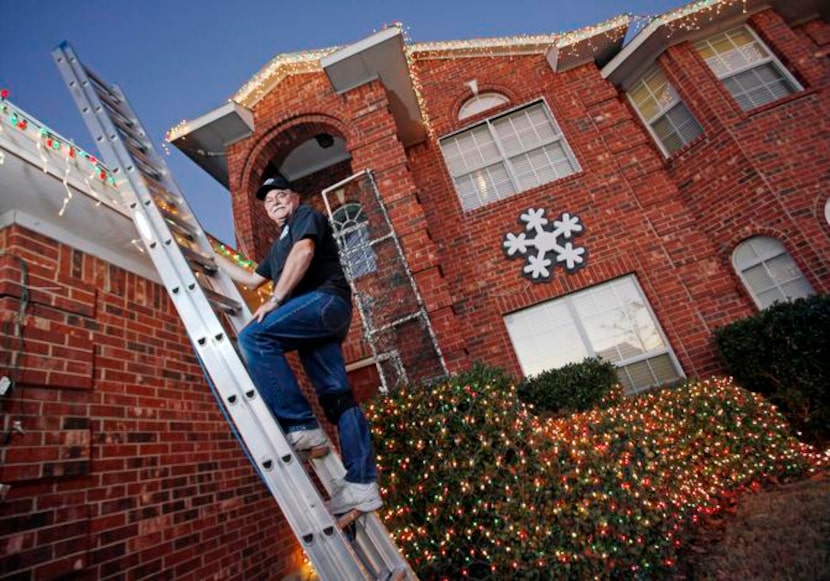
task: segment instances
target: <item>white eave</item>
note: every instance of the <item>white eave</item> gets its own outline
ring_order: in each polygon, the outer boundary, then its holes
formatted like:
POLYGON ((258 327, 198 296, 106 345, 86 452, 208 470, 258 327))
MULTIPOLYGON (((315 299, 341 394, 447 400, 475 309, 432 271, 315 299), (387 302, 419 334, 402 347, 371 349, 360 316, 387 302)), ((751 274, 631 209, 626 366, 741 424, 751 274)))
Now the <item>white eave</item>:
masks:
POLYGON ((395 121, 399 137, 404 146, 411 146, 426 139, 426 129, 422 118, 417 96, 409 72, 402 32, 399 27, 390 27, 321 58, 320 63, 335 90, 339 95, 378 78, 388 91, 391 114, 395 121))
POLYGON ((604 66, 615 55, 621 50, 631 19, 630 15, 622 15, 602 23, 559 36, 549 48, 546 53, 546 58, 552 69, 557 73, 565 71, 590 62, 594 62, 600 67, 604 66))
POLYGON ((68 245, 149 279, 157 281, 158 275, 143 247, 120 191, 99 178, 100 169, 93 164, 79 151, 69 158, 67 147, 70 141, 50 131, 50 135, 62 144, 59 150, 49 148, 40 132, 42 124, 7 101, 6 105, 25 118, 29 125, 24 129, 12 125, 4 114, 0 115, 0 189, 0 229, 17 224, 68 245))
POLYGON ((829 11, 827 0, 717 0, 706 5, 696 2, 682 7, 657 17, 641 31, 615 56, 601 70, 603 77, 624 90, 639 79, 668 47, 687 41, 693 42, 744 23, 754 14, 772 8, 790 23, 797 23, 820 15, 826 19, 829 11))
POLYGON ((225 187, 229 189, 229 180, 226 153, 226 147, 251 135, 254 128, 254 117, 250 110, 233 101, 230 101, 220 107, 191 121, 187 121, 171 130, 168 138, 170 142, 225 187))

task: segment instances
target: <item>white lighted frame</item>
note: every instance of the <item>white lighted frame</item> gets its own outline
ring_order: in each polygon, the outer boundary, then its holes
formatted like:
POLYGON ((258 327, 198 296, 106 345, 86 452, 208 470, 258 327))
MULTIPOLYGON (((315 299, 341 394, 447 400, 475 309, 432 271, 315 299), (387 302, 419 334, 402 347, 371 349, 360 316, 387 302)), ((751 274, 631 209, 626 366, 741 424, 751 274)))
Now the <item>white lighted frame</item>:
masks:
POLYGON ((618 374, 628 393, 635 393, 654 385, 672 383, 685 376, 635 276, 628 275, 532 306, 504 317, 506 327, 524 374, 530 376, 571 363, 577 363, 588 357, 601 356, 618 367, 618 374))

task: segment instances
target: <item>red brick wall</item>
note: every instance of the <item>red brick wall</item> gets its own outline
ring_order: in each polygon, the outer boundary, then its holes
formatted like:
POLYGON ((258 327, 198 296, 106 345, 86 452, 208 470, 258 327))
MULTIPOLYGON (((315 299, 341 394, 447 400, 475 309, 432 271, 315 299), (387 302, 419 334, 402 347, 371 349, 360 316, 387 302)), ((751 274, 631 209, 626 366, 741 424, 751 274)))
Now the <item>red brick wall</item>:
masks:
MULTIPOLYGON (((427 307, 434 315, 433 322, 446 352, 455 360, 463 360, 462 343, 454 326, 454 317, 440 270, 430 257, 434 255, 429 238, 424 236, 426 224, 404 150, 397 137, 395 123, 390 113, 386 91, 378 81, 356 88, 341 96, 335 94, 323 72, 288 78, 254 107, 256 130, 251 138, 235 143, 229 150, 229 170, 237 232, 242 249, 254 249, 252 256, 263 256, 274 234, 264 235, 263 214, 251 195, 270 163, 278 165, 291 150, 306 139, 322 131, 344 138, 351 154, 350 173, 371 169, 401 243, 406 248, 410 266, 415 276, 425 282, 420 289, 427 307)), ((301 181, 299 188, 315 193, 347 176, 323 171, 301 181)), ((368 355, 359 335, 353 329, 346 347, 347 360, 354 361, 368 355)), ((314 196, 309 202, 318 206, 321 201, 314 196)))
MULTIPOLYGON (((807 88, 802 93, 743 114, 688 43, 670 48, 658 61, 703 126, 705 135, 667 161, 625 98, 592 64, 555 74, 542 54, 461 56, 416 52, 412 64, 430 123, 428 140, 405 150, 397 139, 384 90, 376 81, 336 97, 323 73, 301 75, 286 80, 255 107, 257 130, 252 138, 235 144, 231 151, 231 181, 237 215, 247 215, 247 195, 268 160, 280 158, 280 135, 291 136, 295 126, 325 121, 340 132, 352 154, 351 170, 374 169, 381 192, 425 300, 441 346, 453 371, 476 359, 520 371, 503 320, 504 314, 627 274, 635 274, 687 376, 698 376, 720 371, 710 337, 714 329, 756 310, 730 264, 732 248, 748 235, 764 233, 779 237, 818 291, 828 291, 828 229, 822 214, 828 191, 828 48, 827 24, 816 20, 792 29, 771 10, 752 16, 750 24, 807 88), (581 167, 576 174, 469 212, 462 211, 439 148, 439 138, 506 109, 543 99, 549 107, 581 167), (534 284, 521 277, 519 262, 505 260, 500 244, 505 232, 515 232, 518 215, 529 207, 540 207, 555 215, 565 211, 579 215, 587 229, 578 242, 590 252, 587 266, 572 276, 558 270, 550 283, 534 284), (510 103, 459 122, 458 109, 471 94, 466 82, 475 78, 481 91, 496 91, 510 98, 510 103)), ((253 238, 246 220, 238 221, 244 240, 253 238)))
POLYGON ((685 43, 671 48, 661 59, 661 65, 681 92, 688 106, 704 128, 705 135, 672 161, 668 169, 670 176, 679 186, 681 197, 717 244, 718 257, 728 274, 735 291, 747 300, 750 312, 754 309, 746 291, 731 267, 731 256, 736 245, 752 235, 770 235, 781 241, 817 292, 830 292, 830 240, 823 210, 830 191, 830 126, 828 122, 830 69, 819 39, 827 45, 830 26, 819 20, 792 31, 772 10, 752 16, 749 24, 804 86, 804 90, 791 96, 747 112, 741 110, 690 44, 685 43))
POLYGON ((0 482, 12 485, 5 502, 0 503, 0 578, 49 579, 63 577, 94 579, 107 577, 201 579, 217 575, 223 578, 250 579, 281 576, 297 568, 300 552, 278 508, 242 452, 211 393, 168 296, 159 285, 21 227, 12 226, 0 231, 0 314, 5 340, 0 358, 0 374, 16 377, 14 390, 1 399, 4 427, 18 419, 26 431, 0 450, 0 482), (23 271, 28 271, 28 299, 18 337, 13 328, 24 294, 23 271), (16 370, 10 368, 16 352, 16 370))
POLYGON ((605 82, 592 64, 560 74, 553 73, 542 55, 497 58, 489 57, 418 61, 417 70, 436 137, 445 135, 495 113, 543 98, 560 126, 581 168, 578 173, 473 211, 462 212, 436 139, 409 151, 412 168, 439 253, 441 266, 450 285, 454 308, 463 321, 470 357, 520 371, 502 319, 505 314, 624 274, 635 273, 687 374, 712 372, 714 356, 707 339, 709 331, 700 306, 690 295, 710 294, 725 274, 711 261, 712 244, 695 226, 693 215, 679 200, 676 187, 664 171, 662 159, 613 86, 605 82), (529 207, 542 207, 554 215, 564 211, 579 215, 587 229, 578 242, 589 251, 588 266, 571 276, 558 269, 551 282, 538 284, 522 279, 518 262, 505 259, 500 245, 504 233, 516 231, 517 217, 529 207), (510 103, 471 120, 456 121, 458 105, 471 95, 464 83, 474 77, 481 87, 492 87, 511 97, 510 103), (701 248, 701 254, 688 256, 687 248, 701 248))

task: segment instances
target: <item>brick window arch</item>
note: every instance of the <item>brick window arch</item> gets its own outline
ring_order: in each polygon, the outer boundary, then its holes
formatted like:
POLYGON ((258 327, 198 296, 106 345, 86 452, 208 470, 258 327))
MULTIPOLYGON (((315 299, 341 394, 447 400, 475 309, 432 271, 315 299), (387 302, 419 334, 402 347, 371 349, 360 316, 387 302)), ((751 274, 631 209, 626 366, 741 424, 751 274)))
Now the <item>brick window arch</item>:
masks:
POLYGON ((814 290, 781 242, 774 238, 766 236, 756 236, 743 241, 737 245, 732 256, 733 266, 750 294, 760 309, 764 309, 778 301, 789 301, 814 294, 814 290))

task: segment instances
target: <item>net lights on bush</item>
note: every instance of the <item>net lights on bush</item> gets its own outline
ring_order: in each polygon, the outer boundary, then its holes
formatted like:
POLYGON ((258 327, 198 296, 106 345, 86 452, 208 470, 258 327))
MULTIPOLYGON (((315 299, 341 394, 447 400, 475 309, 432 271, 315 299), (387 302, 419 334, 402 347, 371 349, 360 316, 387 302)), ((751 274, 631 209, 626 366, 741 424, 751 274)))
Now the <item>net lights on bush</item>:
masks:
POLYGON ((827 458, 791 437, 780 413, 762 398, 735 386, 727 379, 715 379, 615 402, 611 407, 552 420, 539 419, 517 401, 515 388, 454 384, 400 391, 369 407, 387 507, 382 516, 410 561, 421 576, 454 578, 527 573, 554 566, 564 576, 600 576, 665 572, 674 567, 678 549, 702 517, 720 512, 726 501, 742 490, 756 488, 769 479, 807 474, 828 468, 827 458))

